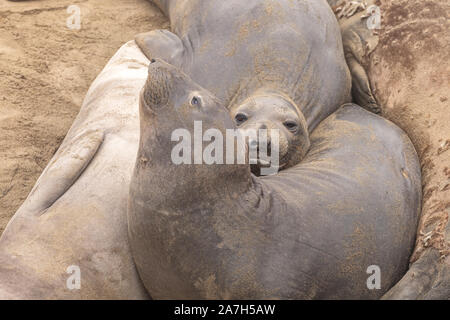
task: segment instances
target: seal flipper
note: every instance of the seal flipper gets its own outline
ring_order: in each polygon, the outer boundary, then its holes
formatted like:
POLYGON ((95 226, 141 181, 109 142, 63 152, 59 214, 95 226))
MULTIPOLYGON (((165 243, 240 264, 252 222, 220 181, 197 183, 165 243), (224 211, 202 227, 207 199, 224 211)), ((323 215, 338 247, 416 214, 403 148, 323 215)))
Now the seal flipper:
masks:
POLYGON ((180 67, 182 62, 182 58, 184 54, 184 46, 180 38, 173 33, 167 30, 160 29, 150 31, 150 32, 138 34, 135 38, 136 43, 149 60, 159 58, 176 67, 180 67))
POLYGON ((104 135, 103 131, 97 130, 83 133, 77 137, 68 145, 59 150, 41 175, 21 209, 26 211, 31 214, 41 214, 58 200, 75 182, 86 168, 93 158, 103 141, 104 135))
POLYGON ((381 114, 381 109, 378 105, 374 96, 372 92, 367 74, 363 67, 352 54, 346 54, 346 60, 350 71, 352 76, 352 93, 353 99, 355 103, 376 114, 381 114))
POLYGON ((354 1, 344 0, 327 0, 338 19, 340 24, 344 50, 346 61, 352 77, 352 93, 353 101, 367 110, 377 114, 381 114, 381 110, 372 91, 367 73, 363 66, 367 60, 370 54, 378 44, 378 37, 372 28, 369 28, 367 19, 377 12, 372 12, 374 1, 370 0, 368 2, 359 0, 354 1))

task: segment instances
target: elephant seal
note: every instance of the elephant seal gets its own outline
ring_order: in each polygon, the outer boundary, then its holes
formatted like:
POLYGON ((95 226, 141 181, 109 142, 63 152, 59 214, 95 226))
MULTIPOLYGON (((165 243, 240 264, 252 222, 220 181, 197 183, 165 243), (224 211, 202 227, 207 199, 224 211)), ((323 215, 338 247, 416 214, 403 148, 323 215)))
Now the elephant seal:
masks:
POLYGON ((450 227, 449 218, 450 196, 448 162, 448 151, 450 133, 448 103, 449 72, 438 61, 449 61, 448 39, 449 21, 442 13, 449 11, 449 2, 444 0, 375 1, 347 0, 329 0, 338 14, 342 32, 344 49, 354 83, 352 90, 356 101, 363 106, 369 106, 378 101, 383 105, 383 116, 393 121, 404 129, 414 142, 421 159, 423 178, 423 193, 425 194, 415 249, 410 261, 411 265, 406 275, 382 298, 387 299, 448 299, 450 295, 450 227), (376 21, 378 26, 370 25, 376 21))
MULTIPOLYGON (((170 0, 155 0, 154 3, 170 18, 171 30, 157 30, 138 35, 135 40, 148 58, 160 58, 182 70, 197 83, 220 99, 234 115, 250 101, 255 105, 254 110, 260 112, 248 114, 246 120, 253 122, 251 127, 272 124, 281 129, 287 143, 296 142, 286 148, 289 152, 285 156, 285 168, 299 162, 306 153, 309 146, 309 134, 324 119, 346 102, 350 101, 351 80, 344 56, 339 25, 326 0, 293 1, 289 0, 228 0, 202 0, 192 1, 170 0), (267 103, 281 110, 281 117, 287 109, 294 108, 293 119, 282 119, 267 107, 267 103), (298 131, 295 139, 290 139, 292 129, 283 125, 291 126, 293 122, 297 125, 298 131), (260 123, 255 124, 254 114, 260 123)), ((243 122, 242 117, 238 117, 236 121, 243 122)))
POLYGON ((273 299, 380 298, 406 271, 414 242, 421 201, 420 167, 414 147, 404 132, 390 122, 355 105, 345 105, 321 123, 311 135, 311 149, 301 163, 277 174, 260 178, 252 175, 248 164, 178 164, 171 161, 172 133, 181 128, 193 134, 193 121, 202 121, 204 128, 215 128, 224 134, 235 126, 224 105, 177 68, 157 59, 149 68, 149 77, 141 94, 140 113, 140 143, 130 188, 128 214, 129 237, 134 260, 143 283, 152 297, 158 299, 273 299), (367 270, 375 266, 381 271, 380 289, 369 290, 367 270), (200 105, 191 99, 196 96, 205 97, 200 105))
POLYGON ((248 137, 248 147, 254 149, 257 157, 251 165, 252 173, 259 175, 261 174, 261 169, 271 165, 270 161, 265 160, 259 153, 259 148, 263 142, 266 154, 271 155, 272 149, 271 138, 272 134, 272 130, 277 130, 277 147, 278 157, 276 166, 278 170, 286 169, 300 162, 310 147, 310 140, 306 120, 296 107, 294 102, 283 96, 277 96, 276 92, 269 95, 264 92, 252 96, 231 110, 231 115, 234 119, 237 126, 243 135, 248 137), (259 141, 257 134, 261 130, 267 130, 267 136, 264 141, 259 141), (253 132, 254 136, 246 132, 253 132))
POLYGON ((424 198, 421 219, 419 224, 415 250, 412 256, 410 269, 401 281, 383 297, 390 299, 450 299, 450 197, 450 121, 449 104, 450 70, 447 63, 450 59, 449 42, 450 21, 446 16, 450 10, 450 2, 443 0, 402 0, 400 1, 382 1, 378 3, 382 18, 381 30, 378 30, 379 44, 365 61, 363 65, 367 72, 377 100, 382 103, 384 116, 397 124, 407 132, 414 143, 420 157, 422 169, 424 198))
POLYGON ((126 215, 128 187, 138 146, 139 132, 137 93, 146 81, 148 61, 133 40, 122 47, 110 61, 90 87, 79 113, 61 146, 45 169, 28 197, 9 223, 0 239, 0 299, 147 299, 148 295, 137 274, 128 244, 126 215), (78 290, 76 279, 77 274, 81 282, 78 290))

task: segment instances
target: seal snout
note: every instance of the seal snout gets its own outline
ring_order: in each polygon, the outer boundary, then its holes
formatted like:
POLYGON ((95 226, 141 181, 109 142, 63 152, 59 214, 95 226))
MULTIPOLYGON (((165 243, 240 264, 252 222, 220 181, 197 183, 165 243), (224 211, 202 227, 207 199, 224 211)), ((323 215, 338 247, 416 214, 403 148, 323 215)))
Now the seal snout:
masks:
POLYGON ((253 129, 255 133, 259 133, 261 130, 265 130, 268 133, 264 140, 265 141, 259 141, 258 136, 250 136, 248 140, 248 144, 249 150, 254 151, 255 151, 258 155, 261 150, 259 149, 264 145, 268 156, 270 156, 271 152, 271 139, 270 132, 272 128, 268 124, 264 123, 258 123, 258 124, 251 126, 251 130, 253 129))

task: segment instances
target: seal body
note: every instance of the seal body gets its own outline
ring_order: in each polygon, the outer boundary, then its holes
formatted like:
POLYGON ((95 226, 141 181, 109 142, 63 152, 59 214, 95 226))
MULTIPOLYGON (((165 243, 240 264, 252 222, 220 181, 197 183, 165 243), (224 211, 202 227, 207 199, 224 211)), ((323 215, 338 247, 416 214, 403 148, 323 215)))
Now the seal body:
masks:
POLYGON ((379 44, 363 65, 367 69, 371 83, 376 90, 375 96, 382 104, 385 118, 391 119, 406 131, 414 142, 420 157, 422 169, 424 198, 421 219, 419 224, 416 245, 411 261, 411 268, 405 276, 385 297, 392 299, 450 299, 450 187, 444 187, 450 184, 450 120, 449 105, 450 69, 442 65, 439 61, 449 61, 450 55, 448 48, 449 41, 450 19, 445 19, 444 12, 450 12, 450 3, 444 0, 434 1, 411 0, 396 2, 383 1, 380 8, 383 19, 382 30, 379 35, 379 44), (406 18, 398 21, 399 15, 406 18), (407 72, 408 78, 402 77, 407 72))
MULTIPOLYGON (((135 40, 148 58, 160 58, 180 68, 196 82, 222 100, 230 111, 242 131, 267 129, 270 135, 273 130, 279 131, 280 153, 279 169, 286 169, 301 161, 310 146, 309 134, 320 122, 344 103, 350 101, 351 79, 344 56, 339 26, 327 1, 253 0, 247 1, 233 0, 229 1, 211 0, 191 1, 170 0, 166 1, 154 1, 169 17, 172 31, 160 30, 138 35, 135 40), (249 110, 249 104, 253 110, 242 117, 244 110, 249 110)), ((253 170, 256 174, 268 163, 259 154, 253 170)))
POLYGON ((421 201, 420 167, 414 147, 405 133, 388 121, 353 105, 346 105, 322 122, 311 135, 311 149, 302 162, 273 176, 258 178, 251 174, 249 165, 178 165, 171 161, 172 133, 178 127, 192 132, 193 122, 201 120, 206 128, 216 128, 224 133, 235 125, 224 115, 224 106, 207 97, 200 106, 190 104, 192 95, 210 97, 210 93, 196 85, 191 79, 176 68, 158 60, 150 66, 148 81, 141 97, 141 137, 135 169, 130 186, 128 217, 130 241, 134 258, 141 278, 152 297, 159 299, 335 299, 378 298, 400 279, 406 270, 413 246, 421 201), (369 272, 374 267, 381 271, 379 290, 368 287, 369 272), (157 96, 162 87, 167 89, 164 101, 145 98, 157 96))
POLYGON ((90 87, 80 111, 65 139, 37 182, 27 199, 9 223, 0 240, 0 299, 135 299, 148 298, 135 269, 127 238, 126 207, 129 183, 137 150, 139 134, 137 93, 146 81, 148 60, 133 41, 121 48, 90 87))
POLYGON ((292 1, 288 0, 253 0, 245 1, 199 0, 193 1, 171 0, 154 1, 169 17, 171 24, 171 31, 154 31, 137 37, 137 43, 149 58, 160 58, 178 67, 199 84, 224 102, 228 109, 239 105, 257 92, 272 92, 284 95, 293 101, 305 118, 310 132, 324 119, 350 98, 351 80, 344 56, 339 26, 331 9, 325 0, 292 1))

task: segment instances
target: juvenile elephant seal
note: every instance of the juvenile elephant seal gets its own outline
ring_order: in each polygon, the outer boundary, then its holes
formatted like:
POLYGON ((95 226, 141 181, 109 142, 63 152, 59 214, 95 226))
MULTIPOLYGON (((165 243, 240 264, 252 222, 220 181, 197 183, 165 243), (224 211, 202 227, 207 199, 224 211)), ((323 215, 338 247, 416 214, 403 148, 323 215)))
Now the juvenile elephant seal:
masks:
POLYGON ((144 299, 148 297, 136 271, 131 255, 127 237, 126 207, 128 194, 128 186, 131 176, 139 139, 138 104, 137 94, 146 81, 148 60, 132 40, 122 47, 110 61, 90 87, 80 111, 65 139, 35 185, 29 196, 13 217, 0 239, 0 299, 144 299), (72 288, 67 282, 76 284, 77 266, 79 271, 80 288, 72 288))
POLYGON ((136 36, 136 41, 148 58, 160 58, 178 67, 200 85, 222 100, 242 127, 247 128, 246 120, 251 123, 249 127, 273 126, 281 129, 287 152, 282 157, 284 169, 299 162, 309 148, 309 133, 324 119, 344 103, 350 101, 351 80, 344 56, 339 26, 326 0, 306 0, 302 1, 282 0, 227 0, 202 0, 192 1, 170 0, 153 0, 170 19, 171 30, 158 30, 136 36), (252 112, 242 118, 241 109, 248 107, 249 100, 253 105, 252 112))
POLYGON ((383 297, 387 299, 448 299, 450 295, 450 228, 449 217, 450 197, 448 161, 450 122, 447 97, 450 78, 448 69, 442 67, 441 61, 449 61, 448 38, 450 22, 443 13, 450 11, 449 2, 445 0, 410 0, 392 1, 330 0, 337 10, 341 8, 349 8, 348 15, 341 15, 340 23, 342 28, 344 48, 348 63, 357 66, 353 75, 354 89, 360 92, 355 98, 359 97, 362 105, 377 101, 383 106, 383 115, 400 126, 410 135, 421 158, 424 200, 415 249, 411 259, 411 265, 407 274, 383 297), (380 24, 370 30, 371 20, 380 24), (369 89, 374 87, 374 95, 369 89))
POLYGON ((404 277, 385 297, 392 299, 450 299, 450 133, 450 118, 449 105, 450 69, 448 63, 450 59, 449 40, 450 20, 448 16, 450 9, 450 2, 445 0, 402 0, 398 1, 383 1, 379 4, 382 17, 382 28, 379 32, 379 44, 364 64, 375 92, 375 97, 382 103, 384 115, 402 127, 410 136, 420 156, 422 169, 424 201, 415 249, 411 259, 411 268, 404 277))
POLYGON ((307 123, 301 112, 295 107, 295 103, 286 97, 279 96, 275 93, 263 93, 256 94, 244 101, 241 105, 237 106, 231 110, 231 114, 239 130, 249 139, 248 144, 249 149, 255 149, 256 163, 251 164, 252 173, 260 176, 261 168, 266 167, 272 164, 264 161, 260 155, 260 148, 262 142, 255 136, 251 137, 247 132, 257 133, 261 130, 267 130, 267 136, 265 141, 265 152, 270 156, 272 151, 271 134, 273 130, 277 130, 277 147, 278 157, 277 170, 286 169, 298 163, 309 149, 310 142, 307 123))
POLYGON ((400 279, 406 270, 414 241, 421 200, 420 168, 415 150, 407 136, 392 123, 354 105, 346 105, 322 122, 311 135, 311 149, 301 163, 276 175, 259 178, 252 175, 249 166, 244 164, 224 165, 177 165, 171 161, 172 133, 180 127, 192 133, 194 121, 202 121, 204 129, 215 128, 224 134, 235 127, 224 106, 208 92, 175 67, 157 59, 149 68, 149 77, 141 94, 140 111, 140 143, 134 172, 130 186, 128 217, 129 236, 134 260, 144 285, 154 299, 229 299, 378 298, 400 279), (380 290, 369 290, 367 270, 376 265, 381 272, 380 290), (196 99, 202 97, 201 105, 196 99))

